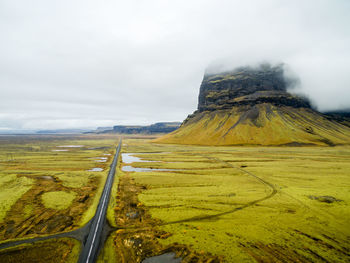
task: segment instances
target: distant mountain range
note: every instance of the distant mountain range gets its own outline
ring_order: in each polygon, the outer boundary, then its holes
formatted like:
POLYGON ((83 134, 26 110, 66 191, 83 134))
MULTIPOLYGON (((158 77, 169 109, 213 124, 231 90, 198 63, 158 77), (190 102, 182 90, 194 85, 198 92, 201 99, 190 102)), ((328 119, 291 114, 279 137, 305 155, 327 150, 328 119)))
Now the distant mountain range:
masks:
POLYGON ((92 130, 90 129, 62 129, 42 130, 32 130, 14 129, 8 129, 4 130, 0 130, 0 134, 5 135, 25 135, 44 134, 81 134, 92 130))
POLYGON ((136 125, 119 125, 112 127, 101 127, 97 128, 94 132, 99 134, 104 133, 128 134, 150 134, 169 133, 179 128, 181 124, 181 122, 161 122, 153 124, 144 126, 136 125))
POLYGON ((141 125, 119 125, 112 127, 99 127, 95 130, 91 129, 63 129, 41 130, 14 130, 8 129, 4 130, 0 130, 0 135, 19 135, 50 134, 87 134, 91 133, 98 134, 106 134, 110 133, 123 134, 156 134, 169 133, 175 130, 181 126, 181 122, 161 122, 153 124, 143 126, 141 125))
POLYGON ((35 133, 40 134, 79 134, 87 132, 92 130, 90 129, 57 129, 55 130, 40 130, 35 133))

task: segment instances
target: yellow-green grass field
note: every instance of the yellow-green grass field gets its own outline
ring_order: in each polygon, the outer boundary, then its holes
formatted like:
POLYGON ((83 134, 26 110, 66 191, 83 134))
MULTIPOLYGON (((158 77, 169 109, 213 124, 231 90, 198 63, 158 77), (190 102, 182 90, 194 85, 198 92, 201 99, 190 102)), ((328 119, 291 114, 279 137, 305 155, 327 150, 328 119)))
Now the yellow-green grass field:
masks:
POLYGON ((0 241, 6 241, 21 238, 26 238, 69 231, 82 226, 93 217, 108 173, 119 138, 114 135, 42 135, 38 136, 0 136, 0 241), (94 168, 101 168, 103 171, 88 171, 94 168))
POLYGON ((123 152, 134 153, 139 158, 155 162, 139 162, 130 164, 135 167, 176 169, 171 171, 129 172, 137 184, 143 185, 146 189, 139 195, 139 199, 149 210, 154 218, 161 220, 160 228, 172 234, 169 238, 158 240, 165 245, 176 243, 184 244, 199 252, 209 252, 215 255, 222 255, 227 262, 350 262, 350 146, 324 147, 233 147, 195 146, 155 144, 148 140, 124 140, 123 152))

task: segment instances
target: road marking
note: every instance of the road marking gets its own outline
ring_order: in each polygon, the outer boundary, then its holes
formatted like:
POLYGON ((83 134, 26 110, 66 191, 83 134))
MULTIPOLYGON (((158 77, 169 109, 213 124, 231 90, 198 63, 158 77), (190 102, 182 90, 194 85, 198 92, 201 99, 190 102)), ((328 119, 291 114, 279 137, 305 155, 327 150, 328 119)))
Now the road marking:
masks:
MULTIPOLYGON (((104 192, 104 196, 100 211, 98 219, 94 233, 91 245, 89 251, 88 256, 86 262, 89 262, 90 257, 93 249, 96 236, 97 232, 99 228, 99 223, 103 214, 104 206, 106 200, 107 194, 109 191, 110 190, 109 187, 111 183, 112 173, 114 169, 113 168, 109 175, 108 176, 106 184, 106 192, 104 192)), ((115 162, 113 160, 112 166, 113 166, 115 162)), ((118 148, 118 150, 117 153, 119 150, 118 148)))
MULTIPOLYGON (((88 236, 88 240, 86 240, 85 248, 89 250, 87 255, 86 260, 78 262, 87 263, 91 263, 90 259, 94 256, 92 253, 95 247, 98 249, 95 244, 99 244, 99 238, 96 237, 98 232, 100 238, 103 228, 104 223, 100 220, 105 217, 108 206, 106 204, 109 200, 115 175, 116 171, 116 166, 118 162, 118 157, 120 152, 121 146, 121 141, 120 141, 109 172, 107 177, 100 201, 98 205, 97 209, 93 223, 90 230, 93 228, 93 233, 91 232, 88 236), (92 238, 90 243, 91 234, 93 234, 92 238)), ((84 248, 80 255, 84 258, 84 248)))
MULTIPOLYGON (((90 248, 86 262, 89 262, 89 259, 91 255, 92 249, 93 249, 96 236, 99 224, 101 218, 103 213, 102 214, 102 209, 101 209, 97 223, 97 228, 96 226, 95 231, 93 237, 92 244, 90 248)), ((103 201, 102 206, 103 208, 106 199, 106 195, 105 195, 103 201)))
MULTIPOLYGON (((90 248, 86 262, 89 262, 89 259, 91 255, 92 249, 93 249, 96 236, 99 224, 100 221, 103 214, 103 209, 101 209, 98 220, 96 225, 98 226, 95 229, 95 231, 93 237, 92 244, 90 248)), ((101 208, 102 207, 103 208, 107 195, 105 193, 104 198, 102 204, 101 208)))

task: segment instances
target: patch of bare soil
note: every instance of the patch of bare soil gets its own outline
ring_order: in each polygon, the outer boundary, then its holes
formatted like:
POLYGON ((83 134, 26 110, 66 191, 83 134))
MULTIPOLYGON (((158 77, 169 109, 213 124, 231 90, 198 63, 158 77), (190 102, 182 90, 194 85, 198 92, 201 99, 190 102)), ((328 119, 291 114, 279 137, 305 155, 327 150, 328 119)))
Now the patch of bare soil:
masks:
POLYGON ((83 214, 92 202, 93 196, 96 191, 98 183, 97 179, 91 179, 87 187, 79 188, 68 188, 62 185, 60 181, 55 179, 51 180, 37 180, 30 190, 26 193, 12 206, 5 219, 0 225, 0 240, 14 239, 15 238, 32 237, 69 231, 73 230, 79 227, 79 223, 83 214), (55 191, 72 191, 73 189, 77 194, 77 196, 73 201, 72 205, 68 208, 63 210, 58 210, 47 208, 42 204, 42 194, 46 192, 55 191), (30 212, 26 215, 25 211, 28 205, 30 212))
POLYGON ((175 253, 177 258, 181 258, 183 262, 218 263, 223 262, 223 258, 211 255, 204 252, 199 253, 184 245, 178 244, 173 244, 168 246, 164 246, 159 243, 157 239, 167 239, 172 234, 162 231, 157 227, 162 223, 158 220, 152 218, 146 207, 139 202, 138 195, 145 187, 136 184, 131 176, 127 174, 120 178, 117 199, 118 206, 115 209, 116 221, 119 229, 113 235, 115 248, 117 255, 118 262, 124 263, 129 262, 141 262, 146 258, 171 252, 175 253))

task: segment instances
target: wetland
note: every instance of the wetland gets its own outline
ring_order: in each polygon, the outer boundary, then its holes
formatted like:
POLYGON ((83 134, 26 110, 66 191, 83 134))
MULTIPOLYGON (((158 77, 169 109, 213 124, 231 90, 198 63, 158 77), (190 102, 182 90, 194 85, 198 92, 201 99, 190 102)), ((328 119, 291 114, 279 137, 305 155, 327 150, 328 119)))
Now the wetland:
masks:
MULTIPOLYGON (((205 146, 157 144, 150 139, 126 138, 123 143, 107 215, 108 222, 112 229, 99 255, 98 262, 154 262, 158 259, 169 258, 175 262, 237 262, 346 262, 350 260, 349 228, 350 208, 350 146, 322 147, 291 147, 205 146)), ((46 250, 37 262, 76 262, 81 246, 79 239, 55 235, 81 229, 94 215, 118 140, 115 136, 80 136, 19 137, 0 138, 0 180, 1 194, 0 219, 1 243, 53 235, 51 239, 21 245, 0 250, 0 262, 26 262, 46 250), (68 151, 56 152, 57 146, 74 146, 81 147, 67 147, 68 151)))

